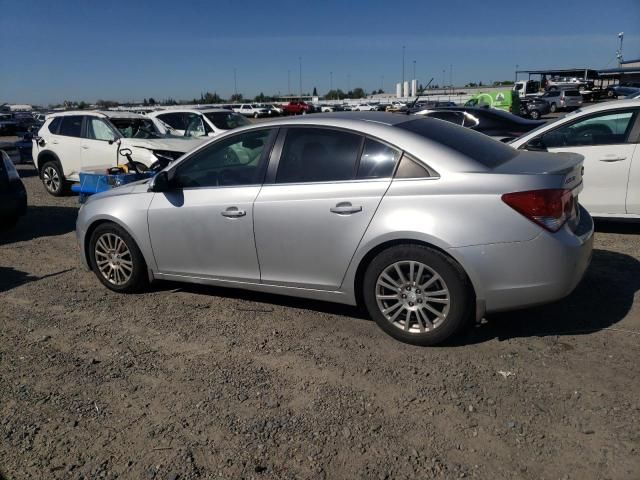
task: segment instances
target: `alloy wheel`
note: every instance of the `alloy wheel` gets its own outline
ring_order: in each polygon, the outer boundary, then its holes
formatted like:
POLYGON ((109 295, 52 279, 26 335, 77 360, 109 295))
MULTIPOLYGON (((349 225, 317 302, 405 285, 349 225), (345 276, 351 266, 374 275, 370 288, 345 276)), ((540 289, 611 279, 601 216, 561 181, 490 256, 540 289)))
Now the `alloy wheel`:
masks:
POLYGON ((43 181, 46 189, 51 192, 57 192, 59 189, 61 181, 60 177, 56 169, 52 166, 46 166, 43 171, 43 181))
POLYGON ((375 294, 378 307, 386 320, 397 328, 409 333, 423 333, 432 331, 440 326, 446 321, 450 307, 450 297, 449 290, 443 278, 432 268, 420 262, 414 261, 398 261, 386 267, 378 277, 375 288, 375 294))
POLYGON ((117 286, 121 286, 125 284, 130 280, 133 273, 133 259, 130 251, 126 243, 121 237, 114 233, 105 233, 97 239, 95 246, 95 260, 101 275, 110 283, 117 286))

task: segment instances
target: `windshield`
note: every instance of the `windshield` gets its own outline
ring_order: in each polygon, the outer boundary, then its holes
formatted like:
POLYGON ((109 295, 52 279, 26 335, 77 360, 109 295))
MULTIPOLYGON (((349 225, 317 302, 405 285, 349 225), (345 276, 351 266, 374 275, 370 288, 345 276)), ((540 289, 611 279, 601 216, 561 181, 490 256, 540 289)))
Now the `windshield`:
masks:
POLYGON ((162 137, 151 120, 146 118, 110 118, 111 123, 113 124, 123 137, 128 138, 153 139, 162 137))
POLYGON ((224 130, 229 130, 246 125, 250 125, 250 122, 244 116, 231 112, 209 112, 204 114, 214 125, 216 128, 224 130))

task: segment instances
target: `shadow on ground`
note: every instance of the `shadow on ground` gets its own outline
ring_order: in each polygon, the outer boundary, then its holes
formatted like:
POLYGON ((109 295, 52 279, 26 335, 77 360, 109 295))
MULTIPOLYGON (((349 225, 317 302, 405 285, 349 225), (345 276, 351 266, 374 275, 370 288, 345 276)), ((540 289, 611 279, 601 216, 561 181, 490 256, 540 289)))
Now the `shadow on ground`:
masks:
POLYGON ((597 232, 605 233, 624 234, 640 234, 640 222, 636 221, 621 222, 619 221, 597 220, 595 222, 595 228, 597 232))
POLYGON ((61 206, 32 206, 28 206, 27 214, 19 219, 16 226, 8 230, 0 231, 0 245, 4 245, 17 242, 26 241, 37 238, 42 237, 66 234, 74 230, 77 216, 78 208, 61 206))
MULTIPOLYGON (((592 262, 583 280, 572 294, 563 300, 543 306, 512 312, 490 315, 484 323, 475 326, 446 345, 451 346, 461 346, 485 342, 493 339, 506 340, 512 338, 588 334, 611 326, 624 319, 631 308, 635 292, 640 289, 640 262, 630 256, 603 250, 594 250, 592 262)), ((270 311, 275 306, 289 307, 343 316, 347 318, 369 319, 368 315, 361 308, 331 303, 228 288, 170 282, 159 282, 152 287, 157 291, 182 291, 200 295, 217 296, 255 302, 242 307, 250 311, 270 311)))
POLYGON ((640 288, 640 262, 631 256, 598 249, 594 251, 591 264, 584 278, 573 293, 563 300, 547 305, 514 312, 490 315, 485 323, 476 326, 454 341, 455 345, 465 345, 484 342, 492 339, 505 340, 514 338, 589 334, 614 325, 624 319, 633 304, 634 295, 640 288))
POLYGON ((74 269, 68 269, 60 271, 39 277, 30 274, 10 267, 4 267, 0 266, 0 293, 4 292, 28 283, 63 274, 74 269))

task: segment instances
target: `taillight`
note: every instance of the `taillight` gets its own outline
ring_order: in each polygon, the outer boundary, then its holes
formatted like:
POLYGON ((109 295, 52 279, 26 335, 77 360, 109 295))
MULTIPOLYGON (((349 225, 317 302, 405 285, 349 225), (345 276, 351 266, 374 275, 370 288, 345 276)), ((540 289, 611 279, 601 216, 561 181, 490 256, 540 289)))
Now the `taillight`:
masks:
POLYGON ((575 214, 574 199, 571 190, 565 189, 547 189, 543 190, 526 191, 503 194, 501 199, 509 206, 523 215, 530 220, 538 224, 549 231, 554 232, 558 231, 571 216, 575 214))

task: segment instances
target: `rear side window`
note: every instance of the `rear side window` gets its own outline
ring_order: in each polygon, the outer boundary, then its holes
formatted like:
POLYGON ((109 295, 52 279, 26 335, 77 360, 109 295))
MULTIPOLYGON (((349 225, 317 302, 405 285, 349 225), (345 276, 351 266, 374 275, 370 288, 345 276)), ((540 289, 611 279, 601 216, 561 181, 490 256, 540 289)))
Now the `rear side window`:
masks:
POLYGON ((61 118, 61 124, 59 130, 59 135, 69 136, 74 137, 81 137, 82 124, 83 116, 65 116, 61 118))
POLYGON ((564 93, 565 96, 572 96, 574 97, 581 96, 580 92, 577 90, 566 90, 564 93))
POLYGON ((61 120, 62 117, 55 117, 50 123, 48 127, 48 129, 51 133, 56 134, 57 134, 59 126, 60 126, 61 120))
POLYGON ((511 147, 482 134, 469 129, 446 122, 438 122, 428 119, 417 119, 397 124, 396 127, 419 135, 449 148, 464 155, 489 168, 494 168, 508 161, 518 153, 511 147))
POLYGON ((400 161, 400 163, 396 172, 395 178, 426 178, 433 177, 438 175, 431 174, 424 166, 419 164, 419 162, 413 159, 405 153, 400 161))
POLYGON ((332 181, 349 180, 353 179, 356 165, 362 142, 362 137, 358 135, 335 130, 314 128, 291 128, 287 133, 280 158, 275 183, 325 182, 332 181))
POLYGON ((400 156, 400 152, 392 147, 371 139, 366 138, 358 169, 357 178, 361 179, 384 178, 391 177, 396 163, 400 156))

